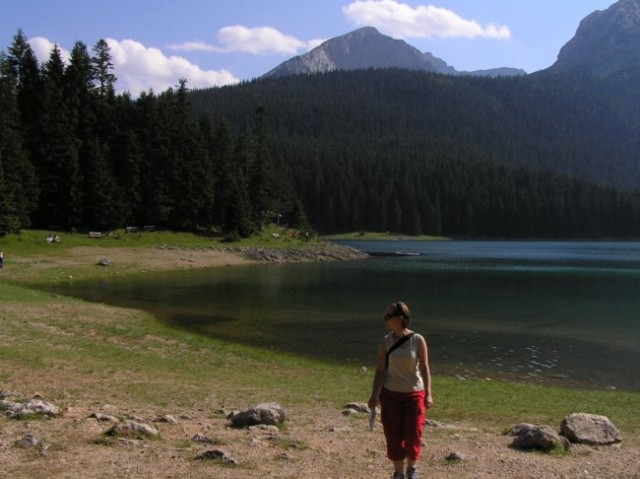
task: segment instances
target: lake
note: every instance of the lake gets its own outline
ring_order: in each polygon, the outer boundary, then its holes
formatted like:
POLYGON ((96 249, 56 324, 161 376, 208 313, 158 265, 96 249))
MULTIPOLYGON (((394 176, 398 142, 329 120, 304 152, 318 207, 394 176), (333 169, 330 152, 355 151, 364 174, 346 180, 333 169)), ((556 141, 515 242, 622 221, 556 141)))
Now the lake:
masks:
POLYGON ((389 302, 405 300, 412 310, 411 327, 427 337, 433 373, 460 377, 547 383, 574 387, 640 390, 640 243, 630 242, 360 241, 341 241, 375 255, 366 260, 322 263, 252 265, 150 274, 91 282, 69 282, 56 287, 57 292, 93 301, 147 310, 167 324, 221 339, 369 368, 374 366, 377 342, 384 333, 382 313, 389 302))

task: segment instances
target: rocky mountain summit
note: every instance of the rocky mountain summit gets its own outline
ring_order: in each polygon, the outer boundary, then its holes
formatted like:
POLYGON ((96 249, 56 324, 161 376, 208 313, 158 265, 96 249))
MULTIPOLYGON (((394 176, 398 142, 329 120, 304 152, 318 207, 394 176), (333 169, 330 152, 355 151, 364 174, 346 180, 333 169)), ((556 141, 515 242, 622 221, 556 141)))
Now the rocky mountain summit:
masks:
POLYGON ((556 61, 550 70, 555 71, 571 71, 591 75, 606 76, 621 71, 631 69, 637 70, 640 66, 640 0, 620 0, 605 10, 594 12, 582 20, 574 37, 562 47, 556 61))
MULTIPOLYGON (((330 39, 305 54, 289 59, 264 75, 266 77, 278 77, 288 75, 321 73, 337 70, 350 70, 374 68, 400 68, 454 75, 485 76, 492 77, 522 75, 527 74, 524 70, 506 67, 474 71, 458 71, 443 60, 428 52, 424 53, 402 40, 383 35, 373 27, 363 27, 347 34, 330 39)), ((604 76, 627 71, 640 71, 640 0, 620 0, 605 10, 593 12, 581 21, 574 37, 562 47, 555 63, 545 71, 570 71, 582 74, 604 76)))
POLYGON ((505 76, 526 74, 523 70, 512 68, 501 68, 485 70, 474 72, 459 72, 442 60, 429 53, 424 53, 402 40, 392 38, 382 34, 376 29, 372 27, 363 27, 347 34, 330 39, 305 54, 293 58, 284 62, 266 74, 265 77, 278 77, 288 75, 321 73, 337 70, 350 70, 374 68, 399 68, 449 74, 462 74, 488 76, 505 76))

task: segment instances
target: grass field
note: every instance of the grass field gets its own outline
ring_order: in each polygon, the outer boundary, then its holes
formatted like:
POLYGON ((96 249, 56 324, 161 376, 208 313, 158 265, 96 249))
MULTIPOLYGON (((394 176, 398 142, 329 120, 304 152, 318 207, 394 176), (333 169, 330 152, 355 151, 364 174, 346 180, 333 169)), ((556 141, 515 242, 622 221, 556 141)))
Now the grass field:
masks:
MULTIPOLYGON (((373 371, 363 372, 347 365, 328 364, 266 350, 261 350, 201 337, 165 327, 145 313, 86 303, 33 290, 23 282, 4 282, 0 283, 0 313, 2 317, 0 356, 3 366, 0 376, 0 387, 19 387, 26 370, 37 369, 43 378, 51 378, 59 374, 74 378, 76 394, 100 390, 102 385, 93 383, 95 377, 136 377, 135 381, 118 381, 104 389, 113 394, 130 393, 132 387, 144 401, 168 402, 179 396, 176 391, 186 388, 190 390, 189 397, 209 395, 209 384, 225 382, 229 401, 251 402, 260 397, 296 404, 327 402, 337 405, 352 400, 367 400, 373 371), (251 383, 251 392, 245 387, 251 383)), ((435 418, 450 421, 472 421, 488 427, 497 427, 523 420, 556 423, 567 413, 581 411, 607 415, 634 435, 640 434, 640 392, 588 391, 503 382, 461 380, 437 376, 433 381, 436 398, 441 404, 433 413, 435 418)), ((44 243, 46 232, 28 231, 17 237, 2 238, 1 247, 16 257, 48 257, 52 264, 62 260, 69 249, 99 244, 100 248, 116 248, 134 245, 142 250, 164 245, 185 250, 224 246, 210 239, 183 233, 156 232, 130 236, 123 233, 101 240, 91 240, 85 235, 62 235, 62 243, 54 245, 44 243)), ((69 386, 57 386, 55 381, 34 381, 38 388, 58 397, 69 386)), ((82 275, 84 265, 66 267, 64 275, 82 275)), ((268 239, 256 240, 264 244, 275 243, 268 234, 268 239)), ((30 278, 42 284, 43 278, 30 278)))

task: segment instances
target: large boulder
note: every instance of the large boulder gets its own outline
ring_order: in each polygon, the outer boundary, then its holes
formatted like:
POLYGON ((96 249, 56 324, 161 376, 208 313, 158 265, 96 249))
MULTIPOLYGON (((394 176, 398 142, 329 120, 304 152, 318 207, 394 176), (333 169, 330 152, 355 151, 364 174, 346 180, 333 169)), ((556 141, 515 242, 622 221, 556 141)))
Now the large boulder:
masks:
POLYGON ((273 403, 261 403, 246 410, 233 415, 231 418, 232 425, 235 427, 244 427, 262 424, 276 426, 282 423, 286 418, 286 412, 279 404, 273 403))
POLYGON ((568 440, 560 435, 550 427, 545 425, 537 425, 522 423, 510 427, 509 435, 514 437, 511 447, 519 449, 534 449, 547 452, 560 449, 567 450, 570 445, 568 440))
POLYGON ((620 433, 614 424, 605 416, 582 413, 575 413, 567 416, 563 419, 561 426, 561 434, 570 440, 571 442, 592 445, 607 445, 621 441, 620 433))

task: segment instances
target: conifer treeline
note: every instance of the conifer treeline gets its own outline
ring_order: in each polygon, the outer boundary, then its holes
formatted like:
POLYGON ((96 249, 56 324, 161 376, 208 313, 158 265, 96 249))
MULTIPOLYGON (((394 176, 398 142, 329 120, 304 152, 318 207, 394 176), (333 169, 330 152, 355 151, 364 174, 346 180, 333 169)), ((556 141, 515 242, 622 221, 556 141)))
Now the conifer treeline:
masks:
POLYGON ((256 80, 232 87, 194 91, 189 94, 198 113, 228 118, 231 123, 241 123, 257 100, 269 111, 274 151, 290 169, 311 223, 321 232, 367 230, 464 236, 517 238, 632 237, 640 236, 640 117, 634 98, 638 98, 637 81, 613 86, 601 80, 559 75, 491 79, 449 76, 399 70, 363 70, 256 80))
POLYGON ((0 58, 0 231, 16 231, 23 227, 99 230, 108 230, 126 225, 148 225, 177 230, 216 229, 229 234, 250 235, 256 228, 276 215, 296 226, 307 225, 304 213, 281 169, 276 178, 267 143, 267 118, 264 109, 257 108, 244 131, 235 135, 223 120, 216 125, 206 119, 195 120, 187 95, 186 82, 181 80, 178 87, 157 95, 150 91, 134 101, 128 94, 115 95, 115 78, 108 44, 102 40, 93 47, 91 55, 83 42, 76 42, 66 66, 58 48, 53 48, 48 60, 40 66, 22 31, 18 31, 7 51, 0 58))

